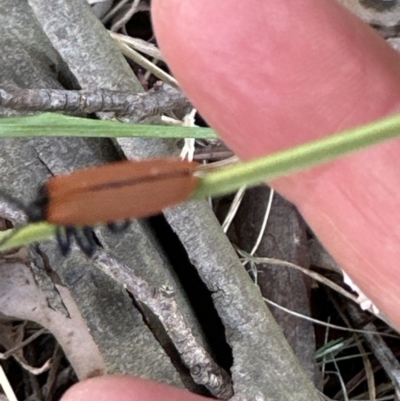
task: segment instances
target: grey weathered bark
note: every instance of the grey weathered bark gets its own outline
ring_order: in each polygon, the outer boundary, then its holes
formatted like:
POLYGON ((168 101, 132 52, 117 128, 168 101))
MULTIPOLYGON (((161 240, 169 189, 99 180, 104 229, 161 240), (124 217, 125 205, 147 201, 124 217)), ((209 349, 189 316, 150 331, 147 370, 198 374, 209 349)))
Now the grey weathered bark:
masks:
POLYGON ((243 400, 310 400, 319 399, 316 392, 282 334, 281 330, 264 304, 258 287, 254 285, 240 263, 231 245, 219 226, 215 215, 206 212, 208 204, 192 202, 164 212, 168 221, 180 237, 194 265, 212 293, 215 305, 225 327, 227 340, 232 348, 234 364, 231 370, 234 384, 235 395, 232 399, 243 400))
MULTIPOLYGON (((147 326, 143 323, 141 314, 134 308, 129 295, 112 280, 102 273, 80 254, 76 253, 68 260, 61 259, 54 243, 42 244, 47 256, 44 260, 40 252, 34 259, 50 264, 64 285, 68 287, 90 331, 93 344, 99 349, 104 362, 103 369, 110 373, 123 373, 146 377, 180 386, 184 385, 178 372, 147 326)), ((43 138, 41 139, 2 139, 0 150, 0 167, 1 185, 3 189, 25 201, 32 199, 39 185, 51 174, 58 174, 93 164, 103 163, 119 159, 118 155, 109 140, 70 139, 54 140, 43 138)), ((2 49, 0 57, 1 68, 0 83, 2 88, 63 88, 58 79, 61 74, 64 78, 62 82, 68 82, 71 88, 76 80, 44 34, 37 20, 26 2, 4 1, 0 11, 0 45, 2 49)), ((140 262, 143 269, 148 270, 148 263, 152 263, 152 269, 163 283, 169 283, 170 276, 167 272, 166 263, 152 245, 153 241, 145 236, 140 262)), ((121 55, 120 61, 125 65, 125 75, 121 72, 122 80, 133 76, 121 55)), ((66 353, 75 368, 79 362, 66 353)), ((16 113, 2 109, 2 115, 8 115, 16 113)), ((137 231, 142 228, 137 222, 137 231)), ((132 232, 127 234, 127 238, 132 237, 132 232)), ((127 90, 132 90, 132 86, 128 86, 127 90)), ((23 317, 16 314, 17 319, 23 317)), ((77 47, 76 52, 82 51, 77 47)), ((31 307, 27 302, 26 308, 31 307)))
POLYGON ((175 109, 187 108, 189 105, 187 98, 178 90, 168 85, 164 84, 156 87, 146 93, 133 94, 128 92, 104 90, 82 91, 43 89, 22 89, 8 90, 0 89, 0 106, 19 111, 28 112, 26 111, 38 112, 51 111, 49 112, 79 113, 112 112, 121 117, 128 116, 132 122, 140 122, 146 118, 151 117, 168 112, 175 109))
MULTIPOLYGON (((317 400, 318 395, 295 358, 275 321, 264 304, 258 290, 251 282, 242 268, 237 257, 205 202, 196 202, 167 211, 167 218, 185 246, 189 256, 213 294, 216 307, 225 325, 226 335, 235 359, 232 374, 234 381, 235 399, 276 400, 280 399, 317 400)), ((132 374, 191 388, 187 378, 179 374, 142 320, 125 292, 77 252, 66 260, 60 260, 53 242, 39 246, 47 255, 49 264, 71 292, 105 361, 106 371, 132 374)), ((83 0, 30 0, 29 3, 49 39, 62 58, 62 63, 46 39, 29 44, 40 50, 42 42, 62 67, 61 71, 73 72, 70 88, 94 89, 99 88, 136 92, 140 92, 140 86, 123 58, 104 29, 83 0)), ((80 139, 5 140, 0 154, 4 161, 0 167, 6 190, 21 197, 32 196, 37 184, 50 174, 58 174, 92 164, 114 160, 117 156, 107 141, 80 139)), ((201 332, 184 299, 179 286, 144 222, 136 222, 124 237, 125 247, 115 245, 116 239, 103 230, 97 231, 101 240, 112 255, 133 268, 137 274, 156 287, 165 284, 175 288, 179 305, 201 342, 201 332)), ((132 158, 176 154, 175 141, 124 139, 118 141, 123 153, 132 158)), ((49 73, 50 81, 38 84, 42 88, 60 86, 54 74, 49 73)), ((8 87, 34 87, 31 80, 20 86, 14 79, 8 87)), ((8 1, 8 18, 16 12, 14 2, 8 1)), ((20 34, 24 39, 33 33, 21 27, 20 34)), ((11 36, 8 30, 4 29, 2 38, 11 36)), ((21 2, 25 14, 29 14, 26 4, 21 2)), ((38 37, 42 37, 39 26, 35 25, 38 37)), ((30 70, 28 59, 23 68, 30 70)))
MULTIPOLYGON (((62 1, 43 2, 37 1, 31 1, 30 3, 45 31, 55 47, 60 53, 83 89, 102 88, 117 90, 128 90, 132 92, 140 92, 141 88, 136 78, 121 54, 116 48, 113 41, 98 20, 94 17, 86 3, 81 1, 66 2, 62 1), (93 55, 90 62, 82 57, 82 53, 86 55, 93 55), (63 21, 65 29, 60 29, 60 21, 63 21)), ((201 338, 200 330, 183 299, 183 295, 171 273, 168 264, 162 256, 144 222, 134 222, 124 240, 129 238, 129 234, 133 235, 125 248, 112 249, 111 254, 117 256, 119 260, 135 268, 139 275, 155 286, 167 285, 178 288, 176 297, 179 304, 193 326, 194 332, 201 338), (139 255, 139 261, 134 264, 132 260, 132 250, 134 250, 136 262, 139 255), (138 230, 144 238, 139 242, 137 238, 138 230)), ((161 370, 170 371, 176 371, 173 366, 167 366, 157 358, 150 364, 152 351, 151 342, 148 346, 137 340, 142 350, 146 350, 146 363, 141 365, 138 357, 137 369, 142 372, 132 374, 141 375, 149 378, 181 384, 181 378, 175 377, 173 381, 168 378, 168 372, 165 378, 158 374, 161 370)), ((50 167, 54 165, 53 149, 49 148, 41 153, 41 159, 50 167)), ((100 230, 99 235, 105 246, 115 241, 106 230, 100 230)), ((160 141, 155 140, 143 141, 146 152, 149 146, 153 148, 160 148, 160 141)), ((174 147, 175 141, 165 142, 163 146, 165 147, 164 154, 168 154, 174 147)), ((141 149, 137 144, 142 141, 128 141, 137 149, 141 149)), ((64 172, 64 167, 60 170, 51 170, 57 173, 64 172)), ((187 376, 185 385, 190 387, 187 376)), ((122 353, 123 348, 118 347, 118 352, 122 353)), ((120 354, 121 359, 125 357, 120 354)), ((161 346, 158 352, 162 351, 161 346)), ((160 152, 155 150, 156 154, 160 152)))

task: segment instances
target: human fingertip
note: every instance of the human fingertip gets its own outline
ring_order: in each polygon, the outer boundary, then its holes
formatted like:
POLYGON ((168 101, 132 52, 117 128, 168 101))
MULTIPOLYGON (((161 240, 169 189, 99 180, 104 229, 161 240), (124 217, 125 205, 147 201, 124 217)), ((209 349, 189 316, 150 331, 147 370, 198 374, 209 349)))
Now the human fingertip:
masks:
POLYGON ((205 401, 206 398, 189 392, 189 391, 181 389, 164 384, 138 378, 126 376, 102 376, 85 380, 76 384, 63 395, 61 401, 157 401, 161 400, 166 401, 205 401))

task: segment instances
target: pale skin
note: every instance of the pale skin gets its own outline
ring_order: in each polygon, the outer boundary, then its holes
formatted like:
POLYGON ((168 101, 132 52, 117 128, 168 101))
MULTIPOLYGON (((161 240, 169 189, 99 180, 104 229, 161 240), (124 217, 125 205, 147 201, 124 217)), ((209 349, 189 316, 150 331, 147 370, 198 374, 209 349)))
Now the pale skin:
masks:
MULTIPOLYGON (((211 0, 152 0, 155 30, 163 53, 182 87, 205 118, 240 157, 249 159, 362 124, 400 111, 400 56, 370 29, 332 0, 271 0, 263 3, 257 0, 218 2, 211 0)), ((400 329, 400 190, 400 140, 394 140, 307 172, 271 183, 281 194, 294 203, 326 247, 351 278, 377 306, 395 328, 400 329)), ((132 378, 109 376, 81 382, 66 393, 62 401, 119 400, 198 400, 202 398, 174 388, 132 378)))

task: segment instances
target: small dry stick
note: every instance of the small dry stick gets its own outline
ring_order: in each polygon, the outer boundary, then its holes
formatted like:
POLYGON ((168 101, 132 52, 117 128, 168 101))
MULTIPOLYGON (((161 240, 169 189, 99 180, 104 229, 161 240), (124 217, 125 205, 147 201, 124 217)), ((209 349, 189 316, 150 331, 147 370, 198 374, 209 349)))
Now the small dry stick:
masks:
POLYGON ((108 23, 121 8, 131 0, 122 0, 116 5, 103 17, 102 22, 104 25, 108 23))
POLYGON ((57 379, 57 375, 61 362, 63 355, 62 350, 61 352, 61 347, 57 344, 55 347, 52 358, 53 362, 50 368, 46 383, 42 390, 46 401, 51 401, 54 397, 54 393, 57 379))
POLYGON ((16 346, 3 353, 0 353, 0 359, 7 359, 11 356, 17 351, 29 344, 37 338, 48 331, 44 328, 43 328, 41 329, 40 329, 28 338, 25 340, 21 342, 16 346))
POLYGON ((112 33, 117 31, 125 25, 138 10, 139 5, 141 1, 142 0, 134 0, 130 8, 125 14, 124 16, 114 23, 111 29, 112 33))
POLYGON ((215 396, 222 399, 228 399, 232 397, 233 393, 232 385, 228 374, 221 368, 216 363, 203 347, 197 340, 184 317, 180 312, 174 296, 174 290, 167 288, 155 288, 151 286, 144 280, 136 276, 133 270, 111 257, 105 251, 98 251, 93 259, 95 265, 119 283, 131 293, 133 294, 136 299, 146 305, 159 319, 179 353, 185 365, 189 368, 191 376, 196 383, 203 385, 215 396))
POLYGON ((125 56, 129 58, 152 74, 159 79, 167 83, 175 88, 179 88, 178 81, 169 74, 164 71, 160 68, 153 62, 149 61, 149 60, 134 49, 130 47, 124 43, 118 41, 118 45, 121 51, 125 56))
POLYGON ((78 112, 85 113, 108 112, 114 112, 119 116, 129 117, 132 121, 139 122, 145 118, 176 109, 188 106, 189 103, 186 97, 178 90, 166 84, 156 86, 150 91, 146 93, 134 94, 126 92, 108 90, 78 91, 43 89, 20 89, 8 91, 0 88, 0 106, 18 110, 37 112, 51 111, 52 112, 78 112))
POLYGON ((109 31, 110 36, 119 43, 124 44, 135 50, 153 58, 157 59, 162 61, 163 59, 162 55, 160 51, 154 44, 150 43, 138 38, 134 38, 129 36, 109 31))
MULTIPOLYGON (((392 381, 397 398, 400 398, 400 363, 387 344, 379 335, 368 333, 364 333, 364 338, 385 372, 392 381)), ((370 322, 363 325, 364 322, 364 315, 353 304, 347 304, 346 308, 354 323, 359 326, 363 324, 362 329, 370 331, 376 331, 376 326, 370 322)))
POLYGON ((0 384, 8 400, 9 401, 18 401, 12 388, 9 382, 1 365, 0 366, 0 384))

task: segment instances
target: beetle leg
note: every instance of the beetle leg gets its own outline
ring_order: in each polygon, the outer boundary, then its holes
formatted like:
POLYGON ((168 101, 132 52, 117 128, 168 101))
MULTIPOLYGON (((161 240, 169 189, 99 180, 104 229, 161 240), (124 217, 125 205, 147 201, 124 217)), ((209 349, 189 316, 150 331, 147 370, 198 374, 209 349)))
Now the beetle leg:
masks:
POLYGON ((70 252, 71 248, 72 238, 74 236, 74 232, 75 228, 73 227, 68 227, 70 226, 63 227, 59 226, 56 230, 56 239, 60 250, 62 255, 67 257, 70 252))
POLYGON ((78 246, 89 258, 92 257, 98 245, 92 228, 85 226, 81 230, 75 228, 73 236, 74 235, 76 242, 78 246))
POLYGON ((132 223, 128 220, 125 221, 121 223, 119 223, 111 222, 107 223, 107 228, 113 233, 120 233, 124 232, 130 225, 132 223))

